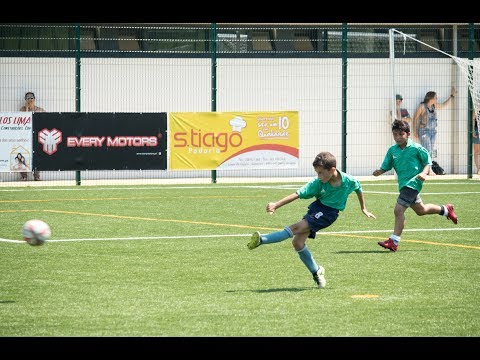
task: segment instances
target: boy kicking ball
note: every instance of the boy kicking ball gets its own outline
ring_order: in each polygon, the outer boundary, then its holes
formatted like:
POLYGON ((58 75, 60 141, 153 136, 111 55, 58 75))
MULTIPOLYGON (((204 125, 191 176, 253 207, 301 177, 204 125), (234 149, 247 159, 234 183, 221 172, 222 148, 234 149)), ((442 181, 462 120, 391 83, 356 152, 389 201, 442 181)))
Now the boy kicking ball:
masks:
POLYGON ((345 209, 349 194, 355 191, 359 201, 361 210, 366 217, 375 219, 374 215, 368 211, 366 207, 360 182, 350 175, 342 172, 336 168, 336 158, 330 152, 320 152, 313 161, 313 166, 317 176, 295 192, 276 202, 267 203, 266 210, 271 215, 279 208, 299 198, 303 199, 316 198, 309 206, 307 211, 302 220, 279 231, 263 235, 258 232, 253 233, 247 247, 252 250, 262 245, 280 242, 292 237, 292 243, 301 260, 312 275, 318 288, 326 287, 325 269, 316 263, 305 243, 308 237, 314 239, 318 231, 328 227, 337 219, 339 212, 345 209))

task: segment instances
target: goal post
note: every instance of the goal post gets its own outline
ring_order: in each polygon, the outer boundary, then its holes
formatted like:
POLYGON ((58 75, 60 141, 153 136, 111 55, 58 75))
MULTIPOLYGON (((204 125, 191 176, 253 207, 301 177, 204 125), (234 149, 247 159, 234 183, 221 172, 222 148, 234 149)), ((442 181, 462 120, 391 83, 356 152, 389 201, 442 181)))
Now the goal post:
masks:
POLYGON ((389 32, 389 54, 390 62, 391 80, 392 78, 391 85, 391 114, 392 122, 395 120, 396 116, 396 103, 395 99, 397 91, 396 92, 395 79, 395 52, 394 29, 390 29, 389 32))

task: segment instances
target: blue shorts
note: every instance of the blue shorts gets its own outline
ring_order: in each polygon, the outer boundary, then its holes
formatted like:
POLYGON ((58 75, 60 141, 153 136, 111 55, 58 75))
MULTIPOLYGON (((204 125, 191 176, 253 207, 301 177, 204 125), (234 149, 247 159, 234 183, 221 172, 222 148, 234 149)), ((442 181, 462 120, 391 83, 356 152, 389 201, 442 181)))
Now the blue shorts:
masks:
POLYGON ((322 204, 318 199, 309 205, 307 214, 303 218, 308 222, 310 229, 310 233, 308 237, 314 239, 318 231, 331 225, 337 218, 339 214, 339 210, 322 204))

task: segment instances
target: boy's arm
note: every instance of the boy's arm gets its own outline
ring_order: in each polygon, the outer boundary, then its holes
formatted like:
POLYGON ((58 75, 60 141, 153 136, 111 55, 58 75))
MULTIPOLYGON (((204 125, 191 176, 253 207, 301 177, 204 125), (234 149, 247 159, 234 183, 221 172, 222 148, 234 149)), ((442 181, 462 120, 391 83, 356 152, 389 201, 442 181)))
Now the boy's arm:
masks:
POLYGON ((378 169, 374 170, 374 173, 373 171, 372 175, 377 176, 379 176, 393 168, 393 157, 391 154, 392 148, 389 148, 382 163, 378 169))
POLYGON ((427 149, 423 147, 419 147, 418 150, 418 154, 420 161, 421 164, 425 164, 421 172, 417 174, 416 178, 422 181, 425 181, 428 177, 429 174, 435 174, 431 169, 432 160, 430 155, 427 149))
POLYGON ((363 192, 359 191, 360 192, 356 192, 360 205, 362 211, 368 218, 372 218, 376 219, 376 218, 373 214, 368 211, 365 205, 364 197, 363 196, 363 192))
POLYGON ((267 204, 266 209, 266 210, 269 214, 273 214, 275 211, 277 209, 284 205, 285 205, 299 198, 299 196, 296 192, 292 194, 291 194, 276 202, 271 202, 267 204))
POLYGON ((423 170, 416 176, 416 178, 422 181, 425 181, 428 177, 428 175, 430 171, 430 165, 426 164, 428 165, 425 165, 423 170))

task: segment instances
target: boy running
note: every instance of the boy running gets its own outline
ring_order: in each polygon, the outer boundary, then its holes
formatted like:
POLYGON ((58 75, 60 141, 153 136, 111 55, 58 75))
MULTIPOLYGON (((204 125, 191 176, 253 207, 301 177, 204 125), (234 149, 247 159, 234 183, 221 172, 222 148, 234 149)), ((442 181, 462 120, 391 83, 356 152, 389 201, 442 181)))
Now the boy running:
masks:
POLYGON ((399 194, 394 210, 395 222, 394 231, 387 240, 379 242, 377 244, 393 252, 397 251, 398 247, 405 224, 405 212, 410 206, 418 216, 436 214, 445 216, 455 224, 457 224, 457 217, 454 211, 453 205, 448 203, 444 205, 424 204, 419 194, 423 188, 423 183, 428 177, 432 160, 430 155, 426 148, 408 138, 410 135, 410 128, 408 122, 401 120, 395 120, 392 125, 392 133, 396 144, 392 145, 388 150, 381 167, 373 172, 373 176, 378 176, 394 168, 397 174, 399 194))

